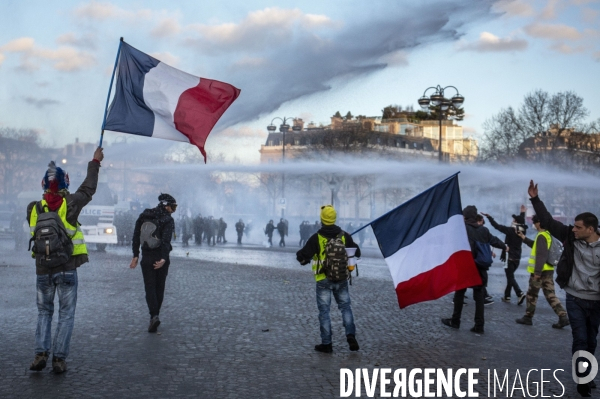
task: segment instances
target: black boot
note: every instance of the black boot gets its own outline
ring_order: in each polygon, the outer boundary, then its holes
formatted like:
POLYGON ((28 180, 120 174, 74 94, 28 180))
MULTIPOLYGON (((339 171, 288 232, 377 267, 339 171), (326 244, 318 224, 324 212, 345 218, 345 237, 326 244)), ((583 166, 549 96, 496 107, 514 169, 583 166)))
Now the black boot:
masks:
POLYGON ((348 334, 347 337, 347 343, 348 341, 350 351, 358 351, 359 349, 359 345, 354 335, 350 334, 348 334))
POLYGON ((532 316, 530 316, 526 315, 519 319, 515 319, 516 323, 524 325, 530 325, 530 327, 533 323, 532 322, 532 316))
POLYGON ((455 329, 459 329, 460 328, 460 324, 458 323, 454 323, 451 318, 447 318, 445 319, 441 319, 441 321, 443 324, 447 326, 455 329))
POLYGON ((320 345, 315 345, 315 350, 320 352, 327 353, 332 353, 332 344, 318 344, 320 345))

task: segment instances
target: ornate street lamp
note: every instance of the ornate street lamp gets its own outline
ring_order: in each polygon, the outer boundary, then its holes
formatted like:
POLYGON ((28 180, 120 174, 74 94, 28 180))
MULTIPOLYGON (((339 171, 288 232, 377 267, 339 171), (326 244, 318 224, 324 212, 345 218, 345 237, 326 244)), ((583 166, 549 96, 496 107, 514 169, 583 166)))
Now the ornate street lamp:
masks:
MULTIPOLYGON (((285 135, 289 130, 290 126, 287 122, 291 120, 295 120, 297 118, 287 117, 279 118, 281 117, 275 117, 267 127, 267 130, 271 133, 275 132, 277 128, 273 123, 273 122, 278 119, 282 122, 279 129, 282 134, 282 164, 285 160, 285 146, 286 142, 285 139, 285 135)), ((285 199, 285 175, 282 171, 282 199, 285 199)), ((301 127, 295 124, 294 125, 291 130, 295 132, 301 131, 301 127)), ((282 219, 284 216, 284 208, 282 205, 281 215, 282 219)))
POLYGON ((423 94, 424 95, 417 100, 423 110, 428 111, 430 110, 430 105, 438 108, 439 124, 439 162, 443 161, 442 144, 442 121, 444 114, 448 115, 452 112, 455 112, 462 108, 464 101, 464 97, 460 95, 458 89, 453 86, 449 86, 442 88, 439 84, 438 86, 427 88, 423 94), (444 91, 449 88, 455 89, 456 93, 450 100, 444 96, 444 91), (426 94, 430 89, 434 89, 435 91, 431 96, 427 97, 426 94))

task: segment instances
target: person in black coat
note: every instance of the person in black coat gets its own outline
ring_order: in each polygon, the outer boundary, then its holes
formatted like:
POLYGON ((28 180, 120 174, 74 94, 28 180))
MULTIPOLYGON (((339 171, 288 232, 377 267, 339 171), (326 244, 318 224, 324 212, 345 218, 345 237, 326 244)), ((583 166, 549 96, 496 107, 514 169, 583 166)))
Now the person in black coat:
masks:
POLYGON ((481 214, 487 217, 491 225, 497 230, 506 235, 505 239, 505 243, 511 250, 507 253, 503 251, 500 260, 505 261, 508 257, 505 272, 507 283, 502 301, 505 302, 510 302, 511 298, 511 291, 514 290, 518 300, 518 305, 522 304, 526 297, 525 293, 520 288, 514 276, 514 274, 519 265, 522 252, 522 245, 523 241, 518 234, 520 232, 525 234, 527 227, 525 223, 525 215, 526 207, 522 204, 520 210, 520 215, 512 215, 513 219, 511 226, 504 226, 497 223, 491 215, 482 212, 481 214))
MULTIPOLYGON (((478 248, 481 244, 508 250, 510 249, 498 238, 490 234, 489 230, 485 226, 481 225, 477 222, 477 208, 471 204, 463 209, 463 215, 465 222, 469 244, 470 244, 471 252, 481 278, 482 284, 473 288, 473 294, 476 305, 474 318, 475 324, 470 331, 480 334, 484 334, 484 288, 487 284, 489 264, 478 263, 478 254, 480 250, 478 248)), ((461 316, 466 288, 455 292, 454 299, 454 311, 451 318, 446 318, 441 320, 444 325, 457 329, 460 328, 461 316)))
POLYGON ((265 235, 267 235, 269 244, 272 248, 272 238, 275 228, 273 220, 270 220, 266 226, 264 230, 265 235))
POLYGON ((150 315, 150 323, 147 332, 155 332, 160 324, 159 315, 164 296, 165 285, 170 263, 169 254, 172 249, 171 241, 175 228, 174 220, 171 215, 177 208, 176 200, 170 194, 161 194, 158 198, 160 202, 157 207, 144 210, 137 220, 135 226, 132 243, 133 257, 129 267, 133 269, 137 266, 141 245, 142 255, 141 266, 143 275, 146 295, 146 300, 150 315), (153 249, 148 241, 141 242, 141 227, 146 222, 152 222, 157 228, 147 240, 158 240, 158 245, 153 249))

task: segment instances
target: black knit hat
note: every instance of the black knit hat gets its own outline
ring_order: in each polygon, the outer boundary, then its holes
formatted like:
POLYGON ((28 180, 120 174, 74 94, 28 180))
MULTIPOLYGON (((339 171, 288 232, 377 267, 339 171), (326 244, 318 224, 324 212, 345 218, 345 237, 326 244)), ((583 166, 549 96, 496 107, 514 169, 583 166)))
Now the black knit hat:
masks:
POLYGON ((512 216, 516 223, 521 224, 525 224, 525 219, 521 214, 517 215, 513 214, 512 216))
POLYGON ((170 195, 165 193, 161 193, 158 198, 158 199, 162 205, 166 206, 171 205, 175 205, 177 204, 175 199, 174 197, 170 195))
POLYGON ((476 207, 473 205, 469 205, 464 208, 462 212, 465 219, 471 219, 475 220, 477 216, 478 212, 476 207))

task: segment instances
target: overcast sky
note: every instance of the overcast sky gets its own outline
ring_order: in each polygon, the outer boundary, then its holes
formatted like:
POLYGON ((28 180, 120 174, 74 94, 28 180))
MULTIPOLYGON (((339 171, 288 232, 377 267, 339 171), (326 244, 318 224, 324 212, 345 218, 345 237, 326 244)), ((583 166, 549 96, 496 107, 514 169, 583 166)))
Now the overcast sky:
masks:
MULTIPOLYGON (((418 106, 417 100, 429 85, 456 86, 465 98, 465 132, 477 138, 483 133, 482 123, 504 107, 520 105, 524 95, 538 88, 552 93, 571 90, 583 97, 592 121, 600 117, 600 91, 597 86, 600 69, 600 0, 488 1, 484 0, 410 1, 185 1, 122 1, 106 2, 62 0, 58 2, 2 0, 0 10, 0 127, 38 129, 46 142, 60 146, 75 141, 98 141, 110 78, 120 35, 130 44, 172 66, 198 76, 225 81, 241 89, 241 96, 226 112, 205 145, 209 152, 223 152, 247 162, 257 162, 260 145, 266 139, 266 127, 274 117, 302 117, 307 121, 326 124, 335 112, 380 116, 382 108, 390 104, 418 106)), ((109 142, 124 134, 108 132, 105 137, 109 142)))

